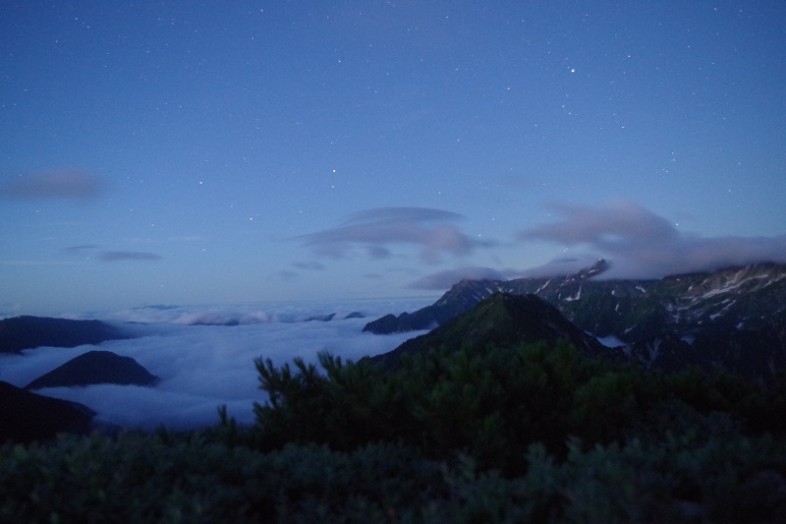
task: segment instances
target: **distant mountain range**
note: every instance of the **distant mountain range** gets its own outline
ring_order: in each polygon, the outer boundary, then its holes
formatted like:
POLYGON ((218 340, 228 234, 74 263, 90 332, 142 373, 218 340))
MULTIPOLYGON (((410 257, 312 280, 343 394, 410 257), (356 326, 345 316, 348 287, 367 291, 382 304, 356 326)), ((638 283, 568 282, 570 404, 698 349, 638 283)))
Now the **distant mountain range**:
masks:
POLYGON ((388 315, 367 324, 363 330, 380 334, 432 328, 464 313, 495 293, 518 295, 534 294, 549 303, 580 329, 622 352, 626 357, 647 366, 671 371, 695 365, 706 369, 719 368, 746 376, 767 377, 786 365, 786 264, 765 263, 724 269, 712 272, 677 275, 655 280, 612 279, 602 280, 598 278, 610 265, 601 259, 595 265, 568 276, 506 280, 464 280, 456 284, 432 305, 411 313, 388 315))
POLYGON ((107 340, 131 338, 130 335, 104 322, 96 320, 71 320, 67 319, 27 316, 22 316, 0 320, 0 353, 18 353, 25 349, 43 346, 56 347, 75 347, 87 344, 97 344, 107 340))

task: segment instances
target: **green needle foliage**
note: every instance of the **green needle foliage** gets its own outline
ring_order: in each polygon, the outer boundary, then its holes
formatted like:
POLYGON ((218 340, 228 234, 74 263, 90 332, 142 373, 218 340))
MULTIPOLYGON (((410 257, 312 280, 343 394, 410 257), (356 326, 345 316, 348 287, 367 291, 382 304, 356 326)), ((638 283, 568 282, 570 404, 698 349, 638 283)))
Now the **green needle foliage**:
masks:
POLYGON ((408 356, 392 371, 367 359, 354 363, 323 353, 315 366, 299 360, 276 368, 268 359, 255 362, 267 401, 255 405, 257 423, 252 428, 240 427, 220 407, 217 427, 198 432, 73 436, 46 443, 0 446, 0 522, 539 522, 552 523, 621 522, 778 522, 786 510, 786 439, 781 415, 786 407, 786 383, 781 378, 764 387, 726 374, 683 373, 669 376, 583 355, 568 345, 535 343, 504 347, 440 348, 408 356))
POLYGON ((352 364, 325 353, 319 356, 320 369, 296 359, 293 368, 288 365, 276 369, 270 361, 257 361, 262 389, 269 393, 269 403, 254 405, 263 449, 274 449, 290 442, 326 444, 336 450, 348 450, 370 442, 400 443, 414 448, 439 461, 463 452, 476 458, 482 467, 513 473, 524 467, 524 454, 531 443, 540 442, 551 452, 564 457, 567 439, 576 438, 587 446, 623 441, 632 436, 662 436, 678 423, 707 431, 734 424, 761 432, 766 418, 785 406, 782 396, 774 401, 768 397, 771 391, 723 374, 708 376, 696 371, 671 376, 649 373, 639 368, 584 356, 563 342, 551 347, 541 343, 505 348, 435 350, 404 358, 402 366, 390 372, 367 360, 352 364))

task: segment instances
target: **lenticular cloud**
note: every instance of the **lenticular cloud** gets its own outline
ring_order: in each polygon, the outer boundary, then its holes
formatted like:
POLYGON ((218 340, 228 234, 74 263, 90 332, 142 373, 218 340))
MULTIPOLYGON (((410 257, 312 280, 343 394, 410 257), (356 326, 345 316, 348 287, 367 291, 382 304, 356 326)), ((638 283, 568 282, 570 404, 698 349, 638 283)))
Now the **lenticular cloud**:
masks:
POLYGON ((400 245, 412 246, 419 250, 421 261, 431 264, 438 263, 444 255, 461 256, 469 254, 477 247, 487 245, 466 235, 452 223, 462 218, 459 214, 437 209, 405 207, 367 209, 353 215, 341 226, 298 237, 317 255, 337 258, 358 255, 374 258, 386 258, 394 255, 391 246, 400 245))

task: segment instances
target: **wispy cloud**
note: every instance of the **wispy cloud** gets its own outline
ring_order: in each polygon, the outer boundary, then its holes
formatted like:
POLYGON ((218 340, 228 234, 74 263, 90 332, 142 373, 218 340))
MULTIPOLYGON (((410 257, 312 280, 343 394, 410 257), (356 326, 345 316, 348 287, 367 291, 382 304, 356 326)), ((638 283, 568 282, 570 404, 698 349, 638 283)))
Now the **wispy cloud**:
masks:
POLYGON ((657 277, 676 273, 715 269, 726 266, 739 265, 763 261, 786 262, 786 235, 770 237, 742 237, 738 236, 704 237, 680 232, 672 222, 638 205, 628 202, 623 202, 597 208, 559 204, 553 207, 562 220, 519 232, 519 239, 523 241, 545 240, 568 246, 579 246, 611 259, 613 266, 607 275, 621 277, 657 277))
POLYGON ((66 247, 64 251, 68 254, 72 254, 76 255, 81 254, 87 252, 91 252, 101 247, 96 245, 90 245, 86 244, 84 245, 77 245, 66 247))
POLYGON ((127 251, 105 251, 100 255, 100 259, 105 262, 128 261, 156 261, 163 260, 161 256, 154 253, 147 252, 127 251))
POLYGON ((445 254, 456 256, 467 255, 477 247, 488 243, 482 243, 469 237, 463 233, 452 223, 462 218, 459 214, 437 209, 412 207, 390 207, 366 210, 352 215, 340 226, 299 237, 316 255, 339 258, 355 255, 378 259, 391 257, 393 253, 392 246, 399 245, 415 246, 419 251, 421 260, 427 263, 438 263, 445 254))
POLYGON ((85 256, 91 259, 96 259, 105 262, 132 261, 158 261, 164 259, 159 255, 151 252, 135 251, 107 250, 102 250, 100 245, 85 244, 65 247, 64 252, 69 255, 76 256, 85 256))
POLYGON ((80 262, 57 260, 44 260, 22 259, 0 259, 0 266, 17 267, 35 267, 39 266, 43 267, 50 266, 59 266, 76 265, 80 262))
POLYGON ((325 269, 325 265, 321 263, 314 261, 305 261, 301 262, 296 262, 292 264, 295 267, 300 269, 317 271, 325 269))
POLYGON ((443 290, 449 288, 454 284, 464 279, 475 279, 504 280, 520 275, 485 267, 466 267, 442 271, 431 274, 421 278, 412 283, 409 287, 416 289, 437 290, 443 290))
POLYGON ((562 276, 574 274, 595 264, 599 261, 597 254, 594 256, 589 254, 583 255, 580 252, 577 256, 567 257, 558 257, 548 261, 544 264, 533 268, 529 268, 522 272, 521 276, 528 277, 543 277, 562 276))
POLYGON ((104 185, 98 177, 82 171, 72 170, 60 170, 35 173, 19 176, 6 181, 0 187, 0 195, 9 199, 25 200, 32 199, 75 199, 82 200, 94 198, 104 190, 104 185))

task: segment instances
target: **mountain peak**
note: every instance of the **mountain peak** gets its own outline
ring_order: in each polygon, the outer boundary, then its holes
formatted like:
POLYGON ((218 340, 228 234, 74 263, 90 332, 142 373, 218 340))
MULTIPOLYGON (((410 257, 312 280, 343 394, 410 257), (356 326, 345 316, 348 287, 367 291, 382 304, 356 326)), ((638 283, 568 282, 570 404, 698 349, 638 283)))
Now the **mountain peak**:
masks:
POLYGON ((514 295, 503 293, 495 293, 479 303, 469 311, 454 318, 424 335, 409 340, 391 352, 373 358, 387 367, 396 367, 400 360, 401 355, 425 351, 431 348, 461 349, 467 347, 482 349, 490 344, 503 347, 523 342, 534 342, 543 341, 550 343, 565 341, 587 353, 596 354, 604 351, 603 347, 592 337, 585 334, 564 317, 556 308, 534 294, 514 295))
POLYGON ((365 330, 380 333, 430 328, 447 323, 497 292, 519 295, 534 294, 549 303, 582 331, 607 340, 608 345, 623 346, 627 357, 646 366, 669 370, 683 369, 689 366, 716 368, 753 377, 771 378, 776 370, 786 366, 786 264, 759 263, 707 272, 688 273, 657 279, 593 279, 610 267, 607 261, 600 259, 592 266, 573 275, 564 276, 520 278, 506 281, 465 281, 450 290, 432 305, 412 313, 386 317, 384 324, 378 321, 367 324, 365 330))
POLYGON ((600 258, 591 266, 581 270, 575 275, 579 279, 587 279, 598 275, 608 270, 612 265, 604 259, 600 258))
MULTIPOLYGON (((432 305, 411 313, 403 313, 398 316, 388 315, 367 323, 363 330, 377 334, 385 334, 412 330, 429 329, 467 311, 486 298, 496 293, 507 293, 517 295, 529 293, 539 293, 540 289, 548 286, 568 288, 573 287, 606 271, 611 265, 604 259, 598 259, 594 264, 573 274, 538 278, 522 278, 511 280, 463 279, 455 284, 432 305), (521 290, 522 285, 526 288, 525 292, 521 290), (534 287, 528 284, 537 283, 534 287)), ((566 292, 573 291, 566 288, 566 292)))

